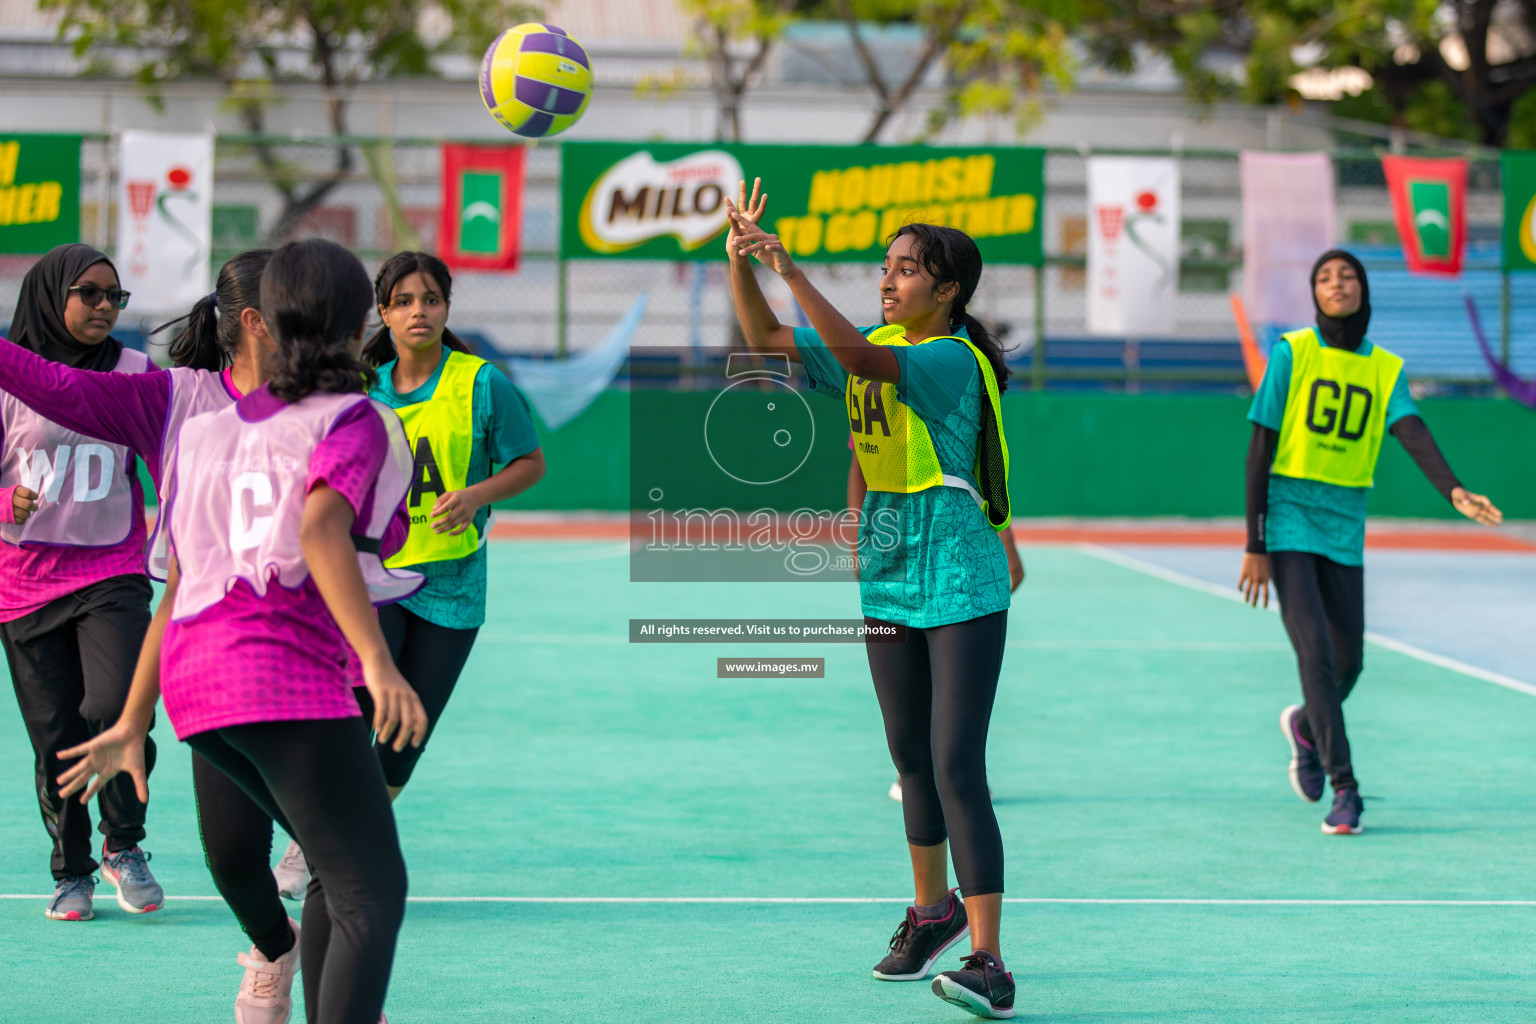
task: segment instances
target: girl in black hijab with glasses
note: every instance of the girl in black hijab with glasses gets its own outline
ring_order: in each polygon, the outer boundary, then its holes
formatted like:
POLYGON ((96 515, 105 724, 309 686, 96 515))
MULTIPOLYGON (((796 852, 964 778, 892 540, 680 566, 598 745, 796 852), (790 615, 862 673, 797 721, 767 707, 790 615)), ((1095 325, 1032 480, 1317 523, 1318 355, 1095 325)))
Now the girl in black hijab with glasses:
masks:
MULTIPOLYGON (((87 806, 60 796, 58 752, 86 741, 115 722, 123 709, 140 646, 150 621, 151 587, 143 569, 146 534, 143 496, 133 457, 126 447, 74 432, 40 415, 10 395, 0 393, 0 639, 35 756, 35 787, 53 847, 51 865, 56 889, 44 912, 54 920, 89 920, 93 915, 94 874, 98 869, 117 889, 118 906, 134 915, 158 910, 165 900, 139 844, 145 838, 145 808, 129 779, 115 779, 98 796, 99 828, 105 838, 97 861, 87 806)), ((49 251, 26 273, 9 333, 9 341, 71 368, 136 373, 155 369, 143 352, 127 349, 110 334, 128 298, 108 257, 92 247, 71 243, 49 251)), ((153 765, 152 742, 145 754, 153 765)))

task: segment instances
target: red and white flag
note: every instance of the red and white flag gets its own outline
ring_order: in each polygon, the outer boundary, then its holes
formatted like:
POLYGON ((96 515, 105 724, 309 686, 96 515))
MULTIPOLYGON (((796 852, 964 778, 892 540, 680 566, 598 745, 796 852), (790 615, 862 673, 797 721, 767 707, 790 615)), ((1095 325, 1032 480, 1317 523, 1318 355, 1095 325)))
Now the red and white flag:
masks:
POLYGON ((131 309, 142 314, 182 313, 211 290, 211 267, 214 143, 213 134, 124 131, 119 142, 118 222, 116 264, 122 287, 133 293, 131 309))
POLYGON ((1178 165, 1174 160, 1127 157, 1089 157, 1087 169, 1088 183, 1089 229, 1087 264, 1088 292, 1087 329, 1092 334, 1125 337, 1143 337, 1172 334, 1178 283, 1180 247, 1180 182, 1178 165))

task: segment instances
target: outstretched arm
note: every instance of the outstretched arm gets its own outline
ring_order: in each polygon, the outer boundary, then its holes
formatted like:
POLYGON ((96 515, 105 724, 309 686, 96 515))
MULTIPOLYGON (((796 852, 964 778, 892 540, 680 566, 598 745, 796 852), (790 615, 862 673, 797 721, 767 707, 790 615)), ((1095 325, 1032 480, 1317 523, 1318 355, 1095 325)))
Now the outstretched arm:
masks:
MULTIPOLYGON (((752 258, 743 249, 737 217, 728 217, 727 249, 732 300, 745 340, 754 352, 782 356, 794 362, 801 361, 793 339, 793 329, 780 323, 763 294, 752 265, 752 258)), ((739 183, 738 203, 733 204, 727 199, 728 209, 740 212, 742 221, 754 225, 765 210, 767 195, 760 192, 761 180, 755 178, 751 197, 747 195, 744 181, 739 183)))
POLYGON ((1502 522, 1502 512, 1484 496, 1467 491, 1460 483, 1446 461, 1423 419, 1416 415, 1407 415, 1396 421, 1390 429, 1435 488, 1464 516, 1486 526, 1496 526, 1502 522))
MULTIPOLYGON (((733 292, 739 282, 749 279, 767 319, 755 326, 767 327, 769 319, 783 334, 768 334, 765 339, 771 347, 762 347, 762 351, 779 351, 780 339, 789 343, 789 353, 794 352, 792 331, 779 325, 761 297, 746 258, 754 257, 778 274, 788 285, 822 342, 842 367, 853 376, 894 383, 900 380, 900 367, 894 352, 888 347, 873 344, 816 289, 794 263, 777 236, 762 230, 757 224, 766 202, 766 194, 759 200, 754 186, 753 200, 744 210, 727 200, 727 214, 732 226, 727 242, 732 262, 733 292)), ((738 299, 738 315, 743 317, 743 330, 748 330, 742 304, 738 299)), ((798 361, 798 353, 789 356, 798 361)))
POLYGON ((41 357, 19 345, 0 341, 0 387, 40 414, 72 431, 125 446, 143 459, 158 485, 161 469, 161 446, 170 400, 170 376, 162 372, 130 373, 101 372, 72 368, 41 357))

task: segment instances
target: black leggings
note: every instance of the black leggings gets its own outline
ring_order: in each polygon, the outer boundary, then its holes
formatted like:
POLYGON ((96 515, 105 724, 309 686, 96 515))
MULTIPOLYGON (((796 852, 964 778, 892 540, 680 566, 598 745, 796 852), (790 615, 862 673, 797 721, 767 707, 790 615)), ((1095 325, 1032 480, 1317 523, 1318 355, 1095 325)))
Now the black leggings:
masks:
POLYGON ((1306 713, 1300 727, 1303 738, 1313 743, 1336 791, 1359 788, 1353 771, 1342 706, 1354 687, 1363 668, 1364 619, 1363 567, 1342 565, 1318 554, 1294 551, 1272 551, 1270 555, 1272 577, 1280 603, 1283 622, 1297 656, 1306 713))
POLYGON ((272 962, 289 951, 294 944, 286 910, 279 895, 270 864, 274 819, 221 770, 194 749, 192 756, 192 773, 198 822, 207 865, 218 890, 257 949, 272 962))
MULTIPOLYGON (((116 722, 125 704, 140 647, 150 621, 151 584, 144 575, 122 575, 97 582, 55 600, 28 615, 0 625, 0 634, 19 706, 34 753, 35 789, 45 827, 52 840, 51 870, 55 880, 93 874, 97 869, 88 805, 59 797, 58 775, 70 765, 59 761, 58 752, 89 740, 116 722)), ((98 794, 99 828, 111 853, 132 848, 145 838, 146 805, 138 801, 133 780, 124 772, 108 782, 98 794)), ((145 739, 145 772, 153 772, 157 755, 154 739, 145 739)))
MULTIPOLYGON (((371 755, 369 732, 361 718, 261 723, 228 727, 190 736, 187 742, 242 789, 250 799, 300 842, 313 873, 304 908, 300 958, 308 1024, 376 1024, 383 1008, 399 929, 404 919, 407 879, 394 819, 377 759, 371 755)), ((225 823, 205 817, 201 823, 205 839, 225 823)), ((215 834, 214 845, 222 847, 225 839, 215 834)))
MULTIPOLYGON (((421 747, 408 746, 397 752, 390 745, 376 744, 375 750, 388 785, 398 789, 407 784, 446 706, 473 647, 479 628, 455 629, 434 624, 397 603, 379 607, 378 618, 392 657, 401 674, 419 695, 429 720, 429 734, 421 747)), ((357 688, 356 693, 365 722, 372 723, 375 707, 366 689, 357 688)))
MULTIPOLYGON (((1000 611, 976 619, 927 629, 907 628, 904 643, 867 642, 866 648, 892 758, 901 780, 903 815, 908 842, 915 846, 933 846, 951 839, 951 853, 962 897, 1004 892, 1004 857, 1002 843, 987 784, 985 752, 989 723, 1004 653, 1008 612, 1000 611)), ((868 625, 890 625, 868 617, 868 625)))

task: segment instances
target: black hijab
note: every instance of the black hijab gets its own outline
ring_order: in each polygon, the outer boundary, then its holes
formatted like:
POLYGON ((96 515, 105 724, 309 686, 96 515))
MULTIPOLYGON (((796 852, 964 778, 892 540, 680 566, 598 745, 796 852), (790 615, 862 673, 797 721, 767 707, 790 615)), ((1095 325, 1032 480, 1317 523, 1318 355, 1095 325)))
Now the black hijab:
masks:
POLYGON ((1364 339, 1371 312, 1368 281, 1364 267, 1354 255, 1341 249, 1331 249, 1320 256, 1314 264, 1310 277, 1312 296, 1316 313, 1316 322, 1319 333, 1329 346, 1354 351, 1364 339), (1356 312, 1346 317, 1337 318, 1326 315, 1318 304, 1316 294, 1316 283, 1318 272, 1324 264, 1333 259, 1342 259, 1354 269, 1361 285, 1361 304, 1356 312))
POLYGON ((66 326, 64 312, 70 288, 89 267, 101 262, 111 263, 107 256, 94 248, 83 244, 66 244, 54 248, 38 260, 24 276, 8 339, 45 358, 76 368, 104 371, 114 370, 122 350, 121 342, 110 336, 98 345, 88 345, 75 340, 66 326))

